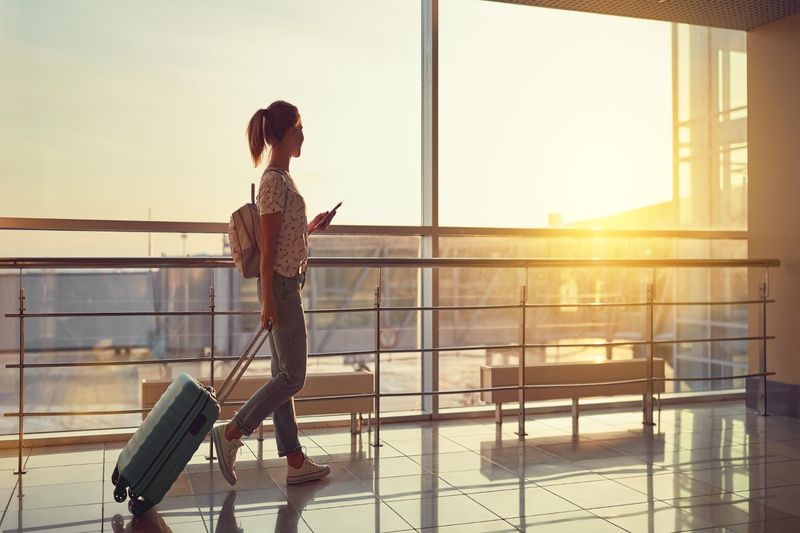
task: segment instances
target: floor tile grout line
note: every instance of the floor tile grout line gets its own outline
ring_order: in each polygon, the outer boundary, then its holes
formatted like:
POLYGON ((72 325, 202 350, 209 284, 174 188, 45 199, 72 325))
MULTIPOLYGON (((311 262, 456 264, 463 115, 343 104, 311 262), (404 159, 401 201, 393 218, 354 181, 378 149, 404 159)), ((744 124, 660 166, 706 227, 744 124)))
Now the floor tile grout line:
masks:
POLYGON ((104 531, 105 525, 105 498, 104 496, 106 488, 106 476, 105 472, 106 460, 106 445, 104 442, 103 447, 103 458, 102 473, 101 480, 102 478, 101 489, 101 533, 105 532, 104 531))
POLYGON ((0 516, 0 527, 5 520, 6 515, 9 507, 10 507, 10 503, 14 496, 17 491, 17 488, 19 484, 19 475, 17 475, 17 479, 14 484, 12 488, 11 493, 3 508, 3 512, 0 516))
MULTIPOLYGON (((209 526, 206 522, 206 518, 203 512, 202 508, 200 508, 198 495, 195 493, 194 488, 191 481, 191 477, 187 469, 188 465, 186 465, 182 471, 186 476, 187 482, 191 495, 199 513, 204 527, 206 532, 207 533, 210 531, 209 526)), ((210 513, 213 513, 213 503, 211 506, 210 513)), ((208 463, 213 463, 213 461, 209 460, 208 463)))
MULTIPOLYGON (((11 473, 17 477, 12 488, 11 493, 7 502, 0 517, 0 527, 5 520, 6 515, 11 502, 17 492, 19 484, 20 479, 23 474, 15 474, 11 473)), ((29 447, 26 455, 24 453, 23 472, 27 466, 28 460, 32 451, 33 447, 29 447)))
MULTIPOLYGON (((691 470, 677 470, 674 462, 668 466, 666 462, 662 465, 658 465, 652 462, 653 460, 652 456, 644 455, 633 455, 637 452, 621 451, 621 456, 633 457, 638 461, 643 461, 663 470, 656 473, 655 475, 671 473, 682 477, 691 478, 691 470)), ((735 458, 721 458, 716 461, 721 464, 701 470, 706 470, 717 471, 721 469, 729 468, 746 472, 748 467, 755 468, 764 463, 760 463, 756 461, 751 462, 749 457, 735 458)), ((641 476, 627 476, 624 478, 612 478, 605 474, 593 471, 587 467, 582 467, 583 470, 597 474, 602 478, 627 487, 623 481, 632 477, 643 477, 641 476)), ((684 450, 690 452, 696 451, 700 448, 685 448, 675 445, 674 449, 666 453, 668 459, 671 455, 675 461, 678 461, 677 456, 677 452, 684 450)), ((720 491, 714 494, 736 493, 736 491, 730 488, 726 490, 719 487, 714 487, 720 491)), ((444 473, 434 473, 423 467, 422 470, 440 479, 444 473)), ((578 461, 567 459, 556 454, 552 454, 569 464, 574 464, 578 461)), ((525 480, 534 484, 550 492, 545 486, 539 485, 534 481, 525 476, 525 480)), ((797 461, 799 458, 785 457, 781 457, 782 461, 797 461)), ((464 451, 469 451, 488 459, 477 450, 470 450, 466 447, 464 451)), ((781 461, 772 461, 767 458, 767 464, 780 464, 781 461)), ((469 494, 464 493, 461 489, 454 487, 454 490, 469 497, 469 494)), ((664 500, 657 500, 674 508, 675 506, 664 500)), ((410 456, 401 453, 399 457, 411 458, 410 456)), ((796 485, 787 481, 785 486, 796 485)), ((731 447, 735 448, 743 446, 734 444, 731 447)), ((544 448, 539 448, 542 452, 548 452, 544 448)), ((107 470, 107 465, 104 464, 103 471, 107 470)), ((450 440, 450 437, 444 436, 439 436, 450 440)), ((505 466, 499 465, 500 468, 507 469, 505 466)), ((389 503, 382 499, 380 500, 391 506, 389 503)), ((324 447, 320 447, 323 451, 327 451, 324 447)), ((104 477, 103 484, 107 484, 104 477)), ((594 514, 590 509, 589 513, 594 514)), ((790 439, 794 441, 799 439, 790 439)), ((494 461, 489 461, 495 464, 494 461)), ((603 442, 602 440, 597 442, 603 442)))
MULTIPOLYGON (((569 500, 558 495, 544 487, 532 481, 525 476, 520 475, 520 479, 524 480, 524 484, 532 483, 533 485, 542 489, 557 498, 565 501, 575 506, 584 511, 587 511, 584 508, 569 500)), ((496 516, 498 516, 501 520, 505 520, 505 519, 473 498, 468 494, 457 487, 454 487, 457 491, 496 516)), ((449 483, 440 477, 439 472, 431 472, 431 473, 444 483, 451 486, 449 483)), ((504 466, 496 463, 490 459, 487 458, 491 463, 512 473, 512 471, 504 466)), ((548 453, 545 449, 541 451, 548 453)), ((420 465, 424 470, 425 466, 420 465)))
MULTIPOLYGON (((374 493, 374 489, 370 490, 376 498, 382 503, 390 508, 396 515, 413 529, 416 531, 420 531, 425 528, 416 528, 407 520, 387 501, 381 496, 374 493)), ((438 473, 431 472, 422 465, 419 466, 424 470, 429 471, 427 472, 437 478, 437 482, 440 481, 453 489, 466 496, 462 491, 456 487, 454 487, 439 477, 438 473)), ((398 450, 397 451, 404 457, 413 461, 408 455, 398 450)), ((345 466, 344 468, 352 475, 358 479, 352 471, 345 466)), ((406 500, 396 500, 399 501, 408 501, 406 500)))

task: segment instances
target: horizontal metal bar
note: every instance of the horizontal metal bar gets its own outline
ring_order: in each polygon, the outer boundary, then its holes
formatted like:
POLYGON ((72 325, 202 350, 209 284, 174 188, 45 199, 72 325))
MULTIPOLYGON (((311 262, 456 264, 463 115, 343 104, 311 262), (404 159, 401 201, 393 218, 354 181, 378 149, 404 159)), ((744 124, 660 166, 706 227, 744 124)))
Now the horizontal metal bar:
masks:
MULTIPOLYGON (((575 348, 579 347, 590 348, 608 347, 632 345, 646 345, 651 343, 646 340, 632 340, 630 341, 617 341, 601 343, 576 343, 554 344, 549 343, 541 344, 526 344, 525 348, 575 348)), ((737 337, 715 338, 691 339, 681 339, 659 340, 653 341, 653 344, 674 344, 689 343, 712 342, 740 341, 745 340, 774 340, 775 336, 768 336, 764 337, 758 336, 752 337, 737 337)))
POLYGON ((8 318, 67 318, 71 317, 75 318, 88 317, 142 317, 175 316, 210 316, 212 313, 208 311, 198 311, 194 312, 190 311, 178 312, 157 312, 73 312, 51 313, 29 313, 21 314, 17 313, 4 315, 8 318))
MULTIPOLYGON (((330 268, 485 268, 493 267, 514 268, 693 268, 774 267, 780 266, 780 260, 776 259, 550 259, 520 258, 401 258, 337 257, 315 257, 308 260, 309 267, 330 268)), ((137 258, 0 258, 0 269, 84 268, 233 268, 231 257, 193 257, 157 258, 141 257, 137 258)))
MULTIPOLYGON (((72 317, 76 318, 85 317, 131 317, 140 316, 147 317, 151 316, 155 317, 160 316, 212 316, 247 315, 260 315, 260 311, 213 311, 187 311, 183 312, 73 312, 51 313, 27 313, 23 314, 15 313, 8 313, 4 315, 7 318, 68 318, 72 317)), ((375 311, 374 307, 369 308, 352 308, 330 309, 306 310, 305 314, 328 313, 339 313, 354 312, 375 311)))
MULTIPOLYGON (((170 316, 205 316, 258 315, 261 311, 200 311, 154 312, 73 312, 51 313, 5 313, 5 318, 57 318, 80 317, 128 317, 141 316, 145 317, 170 316)), ((381 307, 382 311, 420 311, 487 310, 520 309, 522 304, 498 304, 496 305, 439 306, 407 306, 381 307)), ((640 307, 650 305, 646 302, 612 302, 608 303, 582 303, 536 304, 526 304, 524 308, 569 308, 576 307, 591 308, 614 307, 640 307)), ((747 301, 689 302, 659 302, 652 304, 660 306, 707 305, 726 305, 775 303, 777 300, 752 300, 747 301)), ((367 312, 374 311, 375 307, 359 307, 355 308, 321 309, 305 310, 305 314, 334 314, 352 312, 367 312)))
MULTIPOLYGON (((519 390, 519 385, 494 387, 428 391, 394 392, 380 393, 381 398, 436 395, 463 394, 519 390)), ((571 388, 594 387, 642 383, 647 382, 646 378, 600 382, 557 384, 534 384, 521 387, 526 390, 556 388, 571 388)), ((23 412, 22 416, 72 416, 138 414, 148 412, 152 409, 132 409, 130 410, 98 411, 81 411, 23 412)), ((307 397, 295 397, 295 401, 320 401, 371 398, 375 397, 379 393, 360 393, 358 394, 334 395, 307 397)), ((775 375, 775 372, 764 372, 737 376, 723 377, 691 378, 654 378, 654 381, 711 381, 775 375)), ((244 401, 224 402, 225 406, 244 405, 244 401)), ((21 413, 15 412, 4 413, 3 417, 19 417, 21 413)))
MULTIPOLYGON (((659 230, 568 228, 518 228, 415 226, 359 225, 331 225, 324 234, 424 236, 433 235, 452 237, 553 237, 594 238, 598 237, 617 238, 665 238, 747 240, 747 231, 703 229, 690 229, 659 230)), ((75 219, 18 217, 0 217, 0 230, 39 231, 73 231, 202 234, 227 234, 228 222, 207 222, 75 219)))
MULTIPOLYGON (((140 414, 149 411, 144 409, 133 409, 129 410, 97 411, 60 411, 44 412, 40 411, 24 412, 21 415, 26 417, 33 416, 37 417, 58 416, 86 416, 109 415, 140 414)), ((19 417, 20 413, 4 413, 3 417, 19 417)))
POLYGON ((706 377, 696 377, 674 378, 654 378, 654 380, 675 382, 678 381, 710 381, 725 380, 740 379, 756 377, 769 376, 776 375, 776 372, 765 372, 761 373, 745 374, 728 376, 706 377))
MULTIPOLYGON (((208 357, 201 358, 177 358, 153 360, 129 361, 83 362, 31 363, 22 365, 16 364, 5 364, 6 369, 33 368, 98 367, 105 366, 122 366, 202 362, 208 362, 212 360, 208 357)), ((497 344, 495 345, 481 345, 427 348, 398 348, 381 350, 381 355, 413 353, 465 351, 516 349, 522 348, 522 344, 497 344)), ((534 344, 526 344, 524 348, 595 348, 649 344, 649 341, 638 340, 598 343, 576 343, 554 344, 550 343, 534 344)), ((745 337, 711 338, 664 340, 653 341, 653 345, 712 342, 722 342, 760 340, 774 340, 776 336, 749 336, 745 337)), ((315 353, 309 354, 308 358, 317 358, 368 355, 375 355, 375 349, 350 351, 315 353)), ((224 357, 215 357, 214 361, 234 361, 240 359, 234 355, 224 357)), ((260 356, 255 359, 269 360, 271 356, 260 356)))
MULTIPOLYGON (((200 362, 207 363, 211 361, 211 357, 205 357, 201 358, 182 358, 152 359, 136 361, 125 360, 123 361, 115 361, 67 362, 41 363, 27 363, 23 365, 17 364, 6 364, 4 368, 11 369, 27 368, 25 369, 50 368, 89 367, 150 365, 163 364, 174 364, 200 362)), ((309 358, 318 358, 335 357, 357 355, 374 355, 374 350, 365 350, 363 351, 333 352, 325 353, 313 353, 308 355, 309 358)), ((215 356, 214 362, 236 361, 241 358, 238 356, 215 356)), ((253 360, 259 360, 266 361, 271 360, 271 355, 262 355, 260 356, 255 356, 253 360)))
POLYGON ((776 336, 745 336, 741 337, 710 338, 687 339, 665 340, 659 340, 653 341, 653 344, 669 344, 692 343, 715 342, 749 341, 754 340, 774 340, 776 336))
POLYGON ((25 270, 36 269, 56 269, 60 268, 77 269, 106 269, 139 268, 143 269, 164 268, 234 268, 231 257, 141 257, 139 258, 0 258, 0 269, 21 269, 25 270))
POLYGON ((747 231, 714 230, 710 229, 700 230, 652 230, 618 229, 566 228, 492 228, 460 227, 438 227, 438 235, 448 237, 530 237, 583 238, 670 238, 728 240, 734 240, 747 239, 748 235, 747 231))
MULTIPOLYGON (((60 353, 77 352, 89 352, 94 350, 103 351, 128 351, 138 349, 148 348, 150 346, 143 344, 122 344, 120 345, 111 345, 100 348, 96 346, 86 346, 50 347, 40 347, 30 348, 26 346, 25 351, 26 354, 48 353, 56 352, 60 353)), ((0 349, 0 354, 19 354, 19 349, 0 349)))
POLYGON ((66 231, 120 232, 167 233, 182 233, 223 234, 227 233, 227 224, 223 223, 172 221, 105 220, 95 219, 28 218, 22 217, 0 217, 0 230, 66 231))
MULTIPOLYGON (((455 306, 386 306, 388 307, 381 306, 381 311, 440 311, 463 310, 487 310, 510 309, 517 309, 521 308, 521 304, 494 304, 490 305, 477 305, 455 306)), ((372 308, 373 312, 376 308, 372 308)))
POLYGON ((419 348, 405 349, 401 348, 385 349, 381 348, 381 355, 386 354, 414 353, 435 352, 465 351, 469 351, 491 349, 517 349, 521 348, 521 344, 497 344, 495 345, 480 345, 447 347, 425 348, 419 348))
POLYGON ((520 258, 353 258, 336 257, 338 258, 309 258, 309 265, 319 267, 426 268, 485 268, 492 267, 515 268, 644 268, 662 267, 667 268, 710 268, 733 267, 779 267, 781 262, 777 259, 550 259, 520 258))
POLYGON ((666 302, 653 302, 653 305, 658 306, 699 306, 722 305, 741 305, 750 304, 773 303, 777 301, 773 299, 768 300, 750 300, 728 301, 706 301, 702 302, 698 301, 688 301, 666 302))
POLYGON ((334 314, 352 312, 374 312, 376 307, 357 307, 355 308, 347 308, 325 309, 320 309, 306 310, 305 312, 308 314, 334 314))
POLYGON ((526 343, 525 348, 593 348, 610 347, 634 345, 647 345, 649 341, 639 340, 631 340, 627 341, 615 341, 600 343, 567 343, 563 344, 543 343, 526 343))
MULTIPOLYGON (((27 369, 46 368, 92 367, 132 366, 141 365, 169 364, 202 362, 208 362, 212 359, 205 357, 199 358, 175 358, 153 359, 134 361, 129 360, 117 361, 95 361, 81 362, 83 361, 69 362, 39 363, 11 364, 6 364, 4 368, 11 369, 16 369, 23 368, 27 369)), ((219 357, 214 360, 219 360, 219 357)))

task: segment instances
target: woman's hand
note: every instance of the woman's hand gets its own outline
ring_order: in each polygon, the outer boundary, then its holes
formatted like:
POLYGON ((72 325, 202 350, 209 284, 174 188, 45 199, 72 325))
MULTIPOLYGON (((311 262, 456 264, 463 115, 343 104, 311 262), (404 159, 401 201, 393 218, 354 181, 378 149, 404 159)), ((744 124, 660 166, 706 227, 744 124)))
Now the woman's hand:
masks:
POLYGON ((273 303, 270 298, 267 298, 262 306, 261 315, 261 327, 270 331, 275 328, 276 322, 276 314, 273 303))
POLYGON ((336 210, 332 214, 328 211, 317 214, 309 225, 308 233, 310 234, 316 231, 325 231, 328 227, 336 214, 336 210), (326 220, 325 219, 330 213, 330 217, 326 220))

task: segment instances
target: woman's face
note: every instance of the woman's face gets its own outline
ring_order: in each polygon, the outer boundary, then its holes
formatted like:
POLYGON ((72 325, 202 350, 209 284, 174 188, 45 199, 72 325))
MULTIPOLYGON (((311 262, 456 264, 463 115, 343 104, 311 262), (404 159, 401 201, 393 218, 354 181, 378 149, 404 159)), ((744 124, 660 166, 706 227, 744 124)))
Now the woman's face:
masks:
POLYGON ((301 151, 304 138, 302 121, 300 120, 296 126, 290 130, 290 137, 292 144, 292 156, 297 157, 301 156, 301 151))

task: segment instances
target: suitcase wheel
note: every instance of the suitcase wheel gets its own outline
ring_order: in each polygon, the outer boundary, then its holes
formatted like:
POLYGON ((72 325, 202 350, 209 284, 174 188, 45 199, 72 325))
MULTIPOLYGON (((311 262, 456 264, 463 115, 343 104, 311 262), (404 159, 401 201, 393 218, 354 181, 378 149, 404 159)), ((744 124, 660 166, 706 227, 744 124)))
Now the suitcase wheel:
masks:
POLYGON ((114 497, 115 501, 120 502, 124 502, 127 498, 127 491, 125 485, 121 483, 115 487, 114 493, 114 497))
POLYGON ((111 477, 112 484, 116 486, 118 484, 119 478, 119 472, 118 467, 115 467, 111 477))
POLYGON ((146 500, 132 499, 128 503, 128 507, 130 512, 136 517, 140 516, 147 512, 154 504, 146 500))
POLYGON ((118 514, 115 514, 111 521, 112 527, 112 531, 115 533, 124 533, 124 520, 122 516, 118 514))

